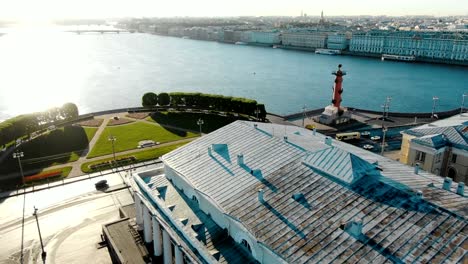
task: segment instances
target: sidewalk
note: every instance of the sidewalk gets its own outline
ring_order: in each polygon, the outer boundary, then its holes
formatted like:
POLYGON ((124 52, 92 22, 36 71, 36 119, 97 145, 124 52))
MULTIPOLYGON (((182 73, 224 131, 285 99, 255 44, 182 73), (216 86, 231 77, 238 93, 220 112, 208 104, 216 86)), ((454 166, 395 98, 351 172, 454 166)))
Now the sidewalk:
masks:
POLYGON ((10 191, 0 192, 0 199, 3 199, 16 196, 52 188, 59 187, 65 185, 70 184, 81 181, 116 173, 124 171, 132 170, 137 168, 146 167, 153 165, 160 164, 161 162, 158 158, 150 162, 144 162, 131 165, 123 166, 119 167, 109 170, 87 174, 75 177, 63 179, 60 181, 56 181, 46 184, 29 187, 22 189, 18 189, 10 191))

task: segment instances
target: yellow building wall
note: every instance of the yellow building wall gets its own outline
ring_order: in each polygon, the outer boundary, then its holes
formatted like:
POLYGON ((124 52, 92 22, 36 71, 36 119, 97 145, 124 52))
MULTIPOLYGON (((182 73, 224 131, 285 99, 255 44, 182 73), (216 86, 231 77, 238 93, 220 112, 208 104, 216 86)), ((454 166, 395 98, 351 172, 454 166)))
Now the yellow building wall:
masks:
POLYGON ((410 149, 410 143, 411 139, 415 138, 415 136, 407 135, 408 134, 403 134, 401 147, 400 154, 400 158, 399 160, 401 163, 411 165, 409 160, 408 160, 410 149))

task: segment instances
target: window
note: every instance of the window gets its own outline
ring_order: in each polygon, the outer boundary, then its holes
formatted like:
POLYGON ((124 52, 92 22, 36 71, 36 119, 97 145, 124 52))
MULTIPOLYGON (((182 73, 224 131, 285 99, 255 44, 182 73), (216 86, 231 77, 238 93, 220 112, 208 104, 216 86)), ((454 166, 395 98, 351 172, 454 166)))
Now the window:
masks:
POLYGON ((425 159, 425 157, 426 153, 419 151, 417 151, 416 154, 416 161, 418 161, 424 163, 425 159))
POLYGON ((241 243, 244 247, 249 253, 253 252, 251 250, 251 248, 248 242, 244 239, 243 239, 241 243))
POLYGON ((452 154, 451 161, 451 163, 456 163, 457 159, 457 155, 456 154, 452 154))

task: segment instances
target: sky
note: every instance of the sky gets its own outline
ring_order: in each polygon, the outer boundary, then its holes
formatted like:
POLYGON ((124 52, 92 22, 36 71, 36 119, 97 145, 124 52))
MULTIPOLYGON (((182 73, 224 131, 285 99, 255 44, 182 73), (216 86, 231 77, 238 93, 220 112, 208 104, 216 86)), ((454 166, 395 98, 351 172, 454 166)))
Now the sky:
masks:
POLYGON ((0 20, 12 19, 29 22, 68 18, 98 18, 121 17, 162 17, 185 16, 199 17, 206 16, 270 16, 274 15, 289 16, 298 16, 302 11, 313 16, 318 16, 322 10, 328 16, 347 15, 387 15, 391 16, 410 15, 432 15, 436 16, 459 15, 468 15, 468 0, 394 0, 390 1, 374 0, 340 0, 326 1, 296 0, 282 1, 276 0, 0 0, 0 20))

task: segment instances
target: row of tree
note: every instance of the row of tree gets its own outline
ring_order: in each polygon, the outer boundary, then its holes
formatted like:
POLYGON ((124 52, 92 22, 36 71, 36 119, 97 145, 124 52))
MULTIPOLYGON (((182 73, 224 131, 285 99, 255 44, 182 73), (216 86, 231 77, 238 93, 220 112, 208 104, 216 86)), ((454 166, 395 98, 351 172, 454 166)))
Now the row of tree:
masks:
POLYGON ((28 136, 34 132, 45 128, 60 121, 75 119, 79 114, 77 106, 73 103, 67 103, 60 107, 54 107, 42 112, 20 115, 6 120, 0 123, 0 147, 12 141, 24 136, 28 136))
POLYGON ((237 97, 233 97, 213 94, 193 93, 176 92, 170 93, 161 93, 158 95, 152 92, 148 92, 143 95, 142 100, 142 104, 144 107, 167 106, 171 105, 176 107, 178 106, 193 107, 203 109, 209 109, 228 112, 233 112, 245 114, 253 116, 257 116, 262 119, 266 119, 266 110, 264 104, 258 104, 255 100, 237 97))

